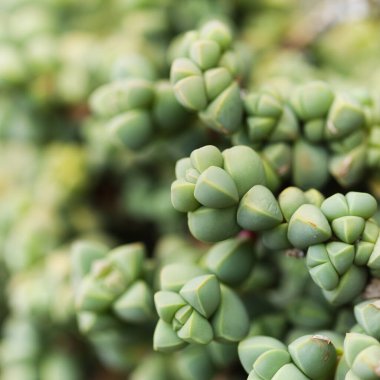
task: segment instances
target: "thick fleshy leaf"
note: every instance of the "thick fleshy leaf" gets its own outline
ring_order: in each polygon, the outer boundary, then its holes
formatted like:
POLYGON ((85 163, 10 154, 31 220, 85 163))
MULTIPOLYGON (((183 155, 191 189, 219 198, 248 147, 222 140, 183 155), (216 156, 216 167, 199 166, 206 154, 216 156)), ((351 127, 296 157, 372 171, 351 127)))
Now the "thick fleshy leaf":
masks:
POLYGON ((175 168, 175 172, 177 180, 178 179, 184 179, 186 174, 186 171, 191 168, 192 168, 192 165, 190 157, 186 157, 186 158, 179 159, 176 163, 175 168))
POLYGON ((128 290, 119 297, 113 305, 113 310, 118 317, 125 321, 135 323, 142 323, 152 318, 153 314, 153 298, 152 291, 144 281, 136 281, 128 290))
POLYGON ((344 342, 344 347, 345 359, 349 366, 352 367, 356 358, 357 358, 358 354, 367 348, 373 346, 379 345, 379 342, 374 338, 364 334, 349 332, 351 333, 347 333, 344 342))
POLYGON ((133 243, 131 244, 126 244, 118 247, 114 249, 109 252, 109 259, 124 275, 128 281, 128 282, 132 282, 138 279, 142 274, 143 270, 144 260, 146 256, 145 248, 142 243, 133 243))
POLYGON ((278 198, 278 201, 282 212, 287 222, 288 222, 295 211, 303 204, 309 203, 303 191, 296 187, 288 187, 281 192, 278 198))
POLYGON ((233 80, 232 76, 226 68, 222 67, 217 67, 206 71, 204 74, 206 89, 207 95, 209 100, 213 100, 229 86, 233 80))
POLYGON ((350 99, 341 96, 335 98, 333 103, 330 109, 327 122, 326 135, 327 138, 340 138, 347 135, 363 126, 365 121, 364 114, 362 110, 359 105, 350 99))
POLYGON ((182 179, 173 182, 171 186, 171 200, 173 207, 177 210, 182 212, 186 212, 193 211, 199 207, 200 207, 200 203, 195 199, 194 192, 195 188, 195 184, 186 181, 182 179))
POLYGON ((272 250, 279 250, 291 248, 292 246, 288 239, 287 235, 288 229, 288 223, 283 223, 271 229, 263 232, 262 237, 264 246, 272 250))
POLYGON ((171 324, 167 323, 161 319, 157 323, 153 337, 153 347, 155 351, 168 352, 172 352, 180 349, 184 347, 187 343, 180 339, 177 335, 175 331, 173 331, 171 324))
POLYGON ((374 300, 369 300, 362 302, 354 307, 354 311, 357 322, 361 325, 367 334, 379 340, 380 338, 380 299, 372 299, 374 300))
POLYGON ((255 372, 264 379, 271 379, 280 368, 286 364, 292 362, 289 353, 285 350, 274 349, 264 353, 258 358, 254 364, 253 368, 255 372))
POLYGON ((245 229, 253 231, 260 231, 272 228, 278 225, 282 222, 283 218, 278 202, 271 191, 267 188, 261 185, 254 185, 241 200, 238 211, 237 218, 239 225, 245 229))
POLYGON ((153 133, 153 124, 150 116, 148 112, 139 110, 131 110, 118 115, 113 118, 107 123, 106 127, 111 135, 118 139, 123 144, 130 149, 135 150, 142 148, 150 139, 153 133))
POLYGON ((343 194, 337 193, 329 197, 324 200, 321 206, 322 211, 329 221, 333 221, 335 219, 349 215, 349 209, 346 197, 343 194))
POLYGON ((200 111, 206 108, 207 104, 207 100, 205 84, 203 78, 197 75, 192 75, 194 76, 189 76, 176 82, 174 86, 174 92, 177 99, 184 107, 191 110, 200 111))
POLYGON ((177 355, 173 358, 172 362, 177 373, 179 378, 183 379, 192 380, 209 380, 213 375, 215 371, 211 358, 207 354, 206 347, 198 345, 192 345, 177 353, 177 355))
POLYGON ((171 67, 171 71, 170 75, 171 83, 174 84, 181 80, 191 76, 201 76, 202 72, 190 59, 186 58, 177 58, 173 63, 171 67))
POLYGON ((360 352, 353 363, 352 370, 359 379, 364 380, 372 380, 380 378, 380 370, 379 366, 380 356, 380 344, 369 347, 360 352))
POLYGON ((331 237, 332 233, 330 226, 326 218, 319 208, 313 205, 305 204, 298 208, 296 212, 292 216, 289 222, 288 239, 295 247, 302 249, 326 241, 331 237))
POLYGON ((365 286, 367 278, 366 271, 362 268, 352 266, 341 278, 338 287, 333 290, 323 290, 324 295, 329 302, 334 305, 339 306, 349 302, 356 298, 363 290, 365 286))
POLYGON ((209 318, 215 311, 218 307, 221 299, 220 286, 218 281, 215 275, 204 275, 202 276, 196 277, 187 282, 181 289, 179 293, 185 301, 202 315, 206 318, 209 318))
POLYGON ((238 190, 239 198, 240 198, 251 188, 255 185, 265 185, 266 183, 265 171, 263 165, 262 160, 258 154, 252 149, 243 145, 230 148, 223 151, 224 163, 224 169, 232 178, 238 190))
POLYGON ((245 281, 251 272, 255 261, 255 253, 253 249, 252 244, 249 240, 241 238, 232 238, 216 244, 207 252, 204 263, 208 270, 215 274, 220 281, 228 285, 236 285, 245 281))
POLYGON ((202 316, 196 311, 194 310, 181 329, 177 333, 180 338, 189 343, 200 344, 207 344, 211 342, 213 338, 213 330, 210 324, 207 319, 202 316))
POLYGON ((329 163, 329 171, 339 184, 345 188, 352 187, 360 181, 366 171, 366 162, 367 148, 366 144, 361 144, 347 153, 338 154, 331 157, 329 163))
POLYGON ((249 320, 247 312, 244 305, 237 295, 230 289, 223 285, 221 285, 221 300, 220 305, 217 310, 212 319, 212 325, 214 332, 215 339, 221 342, 239 342, 247 335, 249 328, 249 320))
POLYGON ((176 312, 182 307, 186 305, 186 303, 181 296, 177 293, 170 291, 160 291, 154 294, 154 301, 158 315, 162 319, 167 323, 171 323, 173 319, 176 312))
POLYGON ((293 151, 293 180, 294 184, 302 189, 317 188, 322 188, 327 182, 329 178, 328 161, 328 154, 326 149, 322 146, 311 144, 303 140, 298 140, 295 144, 293 151))
POLYGON ((195 277, 207 274, 207 271, 199 267, 194 264, 186 263, 174 263, 165 266, 161 271, 160 276, 160 281, 161 289, 169 291, 178 292, 186 282, 190 280, 195 277))
POLYGON ((73 271, 74 272, 73 276, 75 281, 78 282, 87 274, 90 272, 93 261, 94 262, 105 257, 109 249, 104 245, 100 243, 96 242, 88 241, 79 241, 73 244, 71 255, 71 259, 73 271))
POLYGON ((302 372, 312 379, 316 379, 333 376, 334 371, 337 361, 336 349, 329 338, 318 335, 306 335, 296 340, 289 345, 288 350, 296 366, 302 370, 302 372))
POLYGON ((276 97, 269 93, 249 93, 244 99, 244 105, 246 110, 249 115, 263 117, 268 117, 274 119, 280 117, 283 111, 283 107, 280 100, 276 98, 276 97))
POLYGON ((292 104, 299 117, 303 120, 311 120, 325 116, 329 110, 334 98, 334 95, 332 91, 326 83, 319 81, 313 81, 298 88, 292 98, 292 104))
POLYGON ((245 339, 240 342, 238 348, 238 353, 240 361, 247 373, 251 371, 256 360, 264 353, 271 350, 285 350, 286 352, 286 347, 283 343, 276 339, 268 336, 253 336, 245 339))
POLYGON ((348 244, 340 242, 331 242, 325 245, 328 253, 329 258, 334 267, 339 274, 339 275, 343 275, 350 267, 353 263, 355 254, 355 249, 353 245, 348 244))
POLYGON ((276 373, 271 380, 282 380, 286 379, 299 380, 309 380, 309 378, 304 375, 294 364, 290 363, 285 365, 278 371, 276 373))
POLYGON ((377 202, 375 198, 371 194, 358 192, 350 192, 346 194, 346 197, 349 210, 349 214, 355 216, 367 219, 371 218, 377 210, 377 202))
POLYGON ((212 20, 203 25, 200 31, 201 37, 212 40, 216 42, 220 45, 222 49, 227 49, 232 42, 232 34, 230 30, 226 24, 218 20, 212 20))
POLYGON ((211 102, 205 110, 199 114, 200 118, 211 128, 225 134, 230 134, 237 131, 241 124, 241 120, 243 115, 242 101, 240 95, 240 90, 237 83, 235 81, 229 86, 211 102))
POLYGON ((106 310, 113 302, 117 295, 112 289, 105 287, 101 282, 89 277, 84 279, 81 284, 79 291, 76 298, 76 306, 77 310, 86 311, 100 312, 106 310))
POLYGON ((236 221, 237 207, 232 207, 221 209, 214 209, 205 207, 201 207, 195 211, 188 214, 188 225, 191 233, 196 239, 207 242, 216 242, 225 240, 237 234, 241 230, 236 221))
POLYGON ((200 39, 191 44, 189 52, 189 56, 202 70, 206 70, 211 68, 217 65, 221 55, 221 51, 220 47, 218 43, 214 41, 205 39, 200 39))
POLYGON ((239 199, 237 188, 231 176, 224 170, 215 166, 210 166, 200 175, 195 186, 194 195, 198 202, 207 207, 214 208, 226 208, 235 205, 239 199))
POLYGON ((355 242, 361 235, 364 230, 365 222, 363 218, 355 216, 346 216, 333 220, 332 225, 332 229, 335 235, 341 240, 346 243, 351 244, 355 242))
POLYGON ((196 169, 201 173, 211 166, 222 167, 223 165, 223 156, 219 149, 212 145, 207 145, 200 148, 196 149, 191 153, 190 158, 192 166, 196 169))

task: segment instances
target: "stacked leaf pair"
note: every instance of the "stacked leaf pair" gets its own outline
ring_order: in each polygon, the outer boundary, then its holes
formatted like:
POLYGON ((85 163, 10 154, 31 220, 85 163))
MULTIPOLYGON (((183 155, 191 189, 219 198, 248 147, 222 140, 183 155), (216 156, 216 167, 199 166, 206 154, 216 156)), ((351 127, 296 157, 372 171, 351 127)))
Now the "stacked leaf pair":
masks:
POLYGON ((331 227, 331 231, 336 240, 308 247, 306 262, 313 280, 322 288, 325 295, 332 303, 341 304, 351 300, 363 290, 367 277, 366 272, 363 266, 367 266, 375 276, 379 267, 378 251, 379 227, 373 217, 377 209, 377 203, 371 195, 364 193, 351 192, 344 195, 336 194, 326 199, 321 206, 321 210, 328 220, 331 227))
POLYGON ((199 117, 211 128, 225 134, 229 134, 236 131, 240 126, 243 114, 242 101, 240 95, 240 90, 237 80, 240 73, 237 55, 232 46, 233 36, 228 26, 220 21, 209 21, 197 31, 187 32, 175 45, 175 59, 171 68, 170 78, 177 100, 187 109, 198 112, 199 117))
POLYGON ((160 318, 154 334, 154 346, 155 350, 167 352, 180 349, 190 343, 206 345, 212 342, 213 340, 226 343, 234 343, 243 339, 248 330, 249 319, 243 304, 233 290, 221 283, 216 276, 196 266, 174 264, 164 268, 161 274, 161 290, 155 294, 155 302, 157 311, 160 318))
POLYGON ((150 283, 150 270, 146 266, 146 255, 144 246, 139 243, 124 245, 111 250, 99 243, 85 242, 79 242, 74 246, 72 256, 74 272, 75 298, 79 327, 82 333, 86 335, 95 346, 102 359, 111 367, 124 369, 133 367, 141 354, 149 349, 149 335, 151 331, 151 325, 155 318, 153 308, 153 295, 150 283))
POLYGON ((344 353, 339 363, 336 378, 337 380, 346 379, 353 380, 362 379, 364 380, 380 378, 380 344, 379 340, 380 336, 380 308, 379 299, 372 299, 361 302, 355 306, 354 311, 357 322, 357 325, 352 328, 351 332, 347 333, 344 342, 344 353))
POLYGON ((351 332, 346 334, 344 342, 344 354, 338 367, 336 375, 336 380, 375 380, 380 378, 380 342, 373 337, 365 334, 351 332))
POLYGON ((145 57, 131 55, 120 74, 111 82, 103 85, 94 91, 90 99, 90 106, 95 115, 103 121, 104 126, 115 140, 132 150, 139 150, 161 135, 166 136, 182 132, 188 118, 188 114, 176 100, 170 84, 164 80, 157 80, 156 68, 145 57))
POLYGON ((292 342, 288 347, 277 339, 265 336, 257 336, 245 339, 239 345, 239 355, 242 365, 249 375, 248 380, 281 380, 285 379, 306 380, 315 380, 330 379, 333 377, 337 359, 337 354, 335 346, 328 337, 321 335, 305 335, 292 342))

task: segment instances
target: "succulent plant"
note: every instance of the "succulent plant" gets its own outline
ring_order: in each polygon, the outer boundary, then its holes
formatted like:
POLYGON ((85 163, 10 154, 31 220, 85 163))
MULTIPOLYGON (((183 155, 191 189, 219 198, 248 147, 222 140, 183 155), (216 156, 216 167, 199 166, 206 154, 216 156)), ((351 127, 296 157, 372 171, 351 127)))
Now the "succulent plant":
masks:
POLYGON ((157 312, 160 318, 155 329, 153 341, 154 349, 163 352, 171 352, 182 348, 189 344, 205 345, 215 341, 225 343, 237 343, 248 333, 249 321, 245 307, 237 294, 230 288, 222 283, 217 276, 198 266, 189 264, 174 263, 163 268, 160 275, 161 289, 154 296, 157 312))
POLYGON ((378 55, 379 13, 375 0, 352 5, 342 1, 320 3, 276 0, 259 1, 163 0, 92 0, 0 0, 0 380, 156 379, 161 380, 267 380, 271 379, 358 380, 380 379, 380 207, 380 109, 378 55))
POLYGON ((200 118, 211 128, 225 134, 229 134, 236 131, 239 127, 242 119, 243 111, 239 85, 237 80, 239 73, 239 62, 232 46, 233 40, 232 32, 226 24, 219 21, 208 21, 197 31, 188 32, 177 42, 175 58, 171 67, 170 78, 176 97, 181 104, 188 109, 198 112, 200 118))

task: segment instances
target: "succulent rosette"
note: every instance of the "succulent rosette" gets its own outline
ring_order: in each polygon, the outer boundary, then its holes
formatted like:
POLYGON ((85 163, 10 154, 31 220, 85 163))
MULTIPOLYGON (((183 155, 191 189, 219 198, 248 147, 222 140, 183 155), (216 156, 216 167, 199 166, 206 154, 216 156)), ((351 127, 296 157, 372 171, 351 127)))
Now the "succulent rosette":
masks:
POLYGON ((145 247, 140 243, 132 243, 117 247, 111 250, 103 244, 89 241, 80 241, 73 246, 72 256, 73 266, 73 280, 75 288, 75 300, 79 329, 94 345, 98 355, 107 366, 121 370, 129 369, 134 367, 142 354, 150 351, 149 336, 152 332, 153 325, 155 318, 149 265, 146 264, 146 256, 145 247))
POLYGON ((208 21, 199 30, 187 32, 176 44, 174 60, 171 67, 170 78, 177 100, 187 109, 198 112, 199 117, 211 128, 226 135, 239 130, 243 114, 243 108, 238 81, 238 77, 240 73, 238 56, 233 47, 233 38, 231 30, 225 23, 218 21, 208 21))
POLYGON ((132 323, 142 323, 153 319, 153 300, 152 291, 147 281, 147 275, 144 263, 146 255, 144 246, 139 243, 129 244, 115 248, 108 252, 99 245, 94 246, 89 243, 78 243, 73 250, 73 254, 76 264, 83 260, 82 268, 86 265, 89 272, 85 273, 76 292, 76 307, 79 312, 99 313, 110 311, 118 318, 124 321, 132 323), (89 259, 92 265, 88 269, 89 259))

